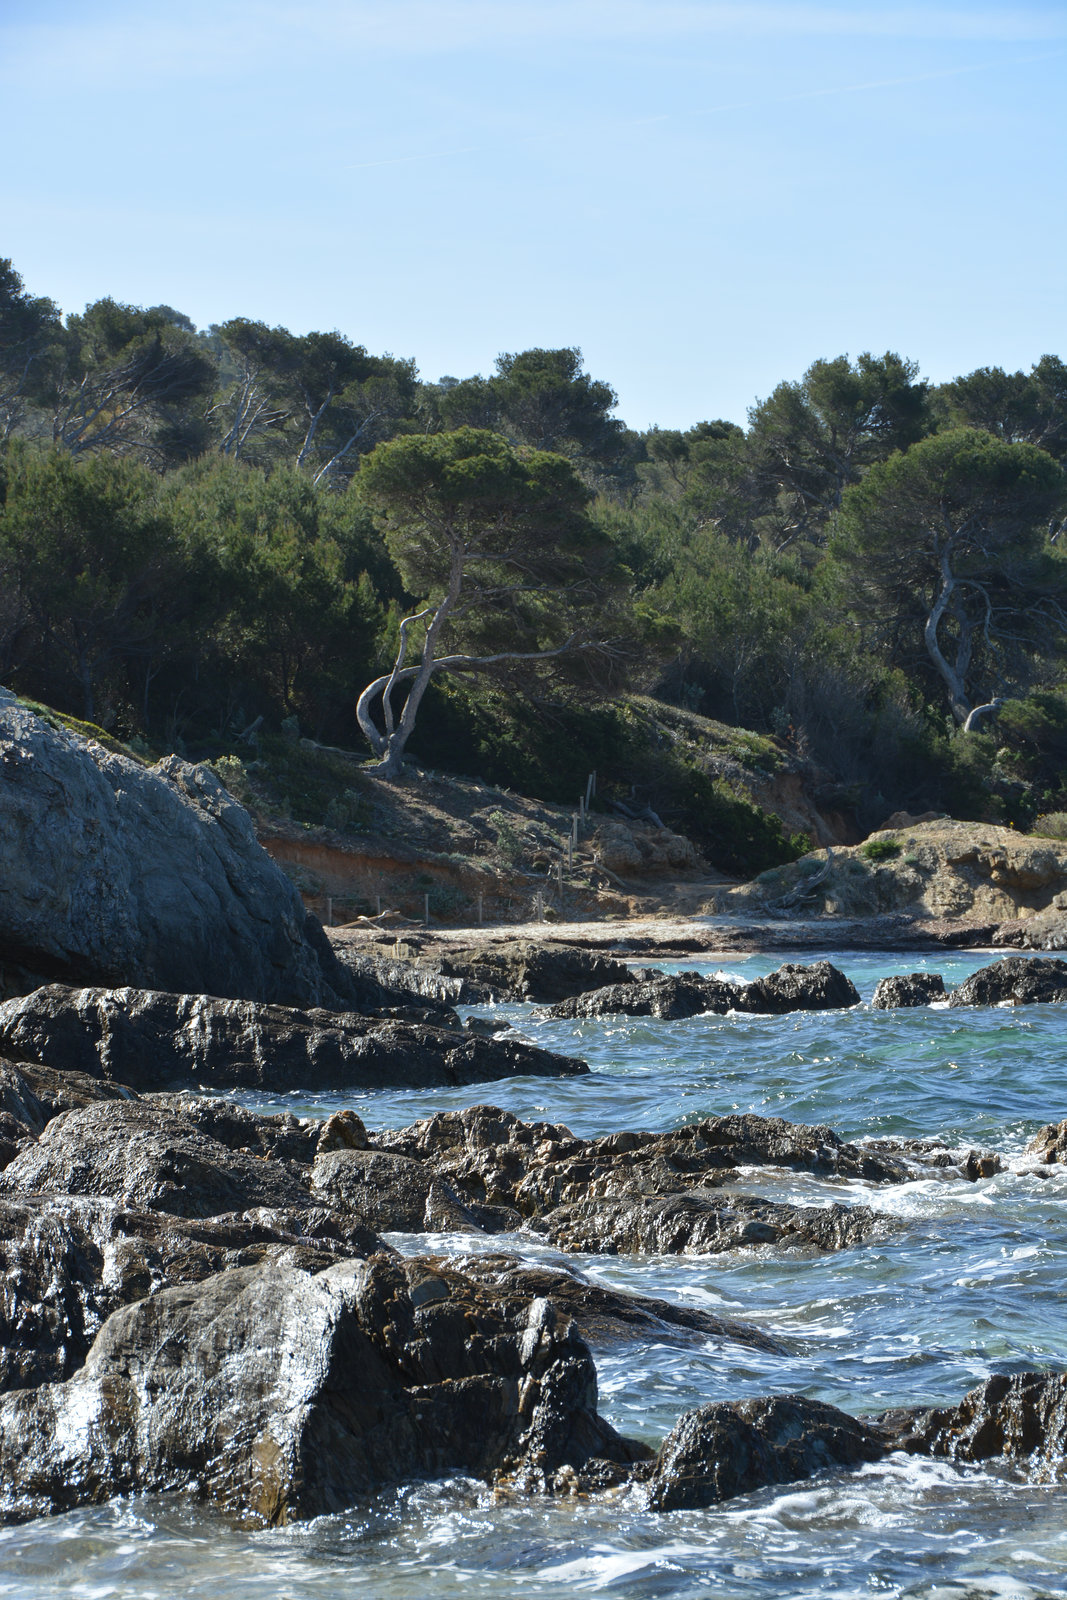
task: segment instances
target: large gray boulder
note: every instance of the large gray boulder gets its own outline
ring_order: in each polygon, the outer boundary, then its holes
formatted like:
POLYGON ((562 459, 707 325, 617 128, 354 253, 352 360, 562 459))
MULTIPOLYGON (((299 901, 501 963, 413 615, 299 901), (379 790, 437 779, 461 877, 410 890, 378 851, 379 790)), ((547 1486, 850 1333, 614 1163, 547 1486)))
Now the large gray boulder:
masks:
POLYGON ((128 1493, 186 1488, 232 1512, 274 1524, 345 1509, 362 1496, 415 1477, 504 1474, 525 1488, 545 1488, 550 1474, 600 1456, 626 1463, 646 1452, 622 1439, 597 1415, 593 1359, 572 1322, 542 1298, 500 1307, 494 1294, 445 1269, 379 1256, 310 1272, 277 1260, 217 1274, 202 1283, 163 1290, 114 1313, 100 1331, 83 1368, 68 1381, 0 1396, 0 1516, 18 1520, 128 1493))
POLYGON ((9 994, 51 978, 73 983, 130 983, 152 988, 316 1006, 345 1007, 355 1003, 347 979, 318 923, 306 913, 296 889, 256 841, 249 816, 208 769, 170 756, 149 770, 134 760, 42 720, 0 688, 0 969, 6 969, 9 994))

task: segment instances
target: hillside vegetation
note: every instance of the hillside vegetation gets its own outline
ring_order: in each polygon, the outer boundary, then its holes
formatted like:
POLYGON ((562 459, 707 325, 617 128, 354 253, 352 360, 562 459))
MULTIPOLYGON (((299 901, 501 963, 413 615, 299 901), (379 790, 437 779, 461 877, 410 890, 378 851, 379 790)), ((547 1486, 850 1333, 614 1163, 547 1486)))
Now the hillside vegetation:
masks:
POLYGON ((354 715, 362 690, 397 673, 388 714, 402 721, 409 691, 424 695, 406 745, 407 762, 572 809, 594 770, 604 816, 652 813, 724 871, 747 876, 789 861, 808 845, 860 839, 898 809, 1032 828, 1067 811, 1066 564, 1067 366, 1049 355, 1024 374, 987 367, 936 387, 896 353, 822 359, 753 405, 746 429, 721 421, 636 433, 617 418, 611 386, 585 372, 576 349, 502 354, 492 374, 424 381, 412 360, 373 355, 338 333, 296 334, 240 318, 200 331, 172 307, 139 308, 104 299, 70 316, 25 288, 11 262, 0 266, 0 682, 145 751, 221 761, 299 823, 348 828, 359 813, 359 765, 372 756, 354 715), (338 769, 304 772, 303 740, 352 753, 338 769), (462 668, 417 679, 436 625, 435 652, 462 668))

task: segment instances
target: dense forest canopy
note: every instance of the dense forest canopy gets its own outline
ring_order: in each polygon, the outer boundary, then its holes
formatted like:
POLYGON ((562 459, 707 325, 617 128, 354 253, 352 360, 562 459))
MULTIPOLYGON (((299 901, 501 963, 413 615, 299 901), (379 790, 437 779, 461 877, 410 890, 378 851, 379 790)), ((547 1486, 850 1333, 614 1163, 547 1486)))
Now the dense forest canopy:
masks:
MULTIPOLYGON (((131 307, 106 298, 70 315, 28 290, 10 260, 0 264, 0 682, 147 745, 220 752, 287 721, 317 739, 359 748, 356 702, 369 683, 388 682, 402 644, 416 660, 432 624, 439 656, 558 655, 553 670, 521 670, 501 659, 493 672, 424 682, 425 708, 404 738, 421 758, 555 795, 574 764, 626 749, 649 784, 613 696, 622 686, 776 738, 821 769, 825 788, 865 826, 899 806, 1029 822, 1040 812, 1066 810, 1067 646, 1067 365, 1046 354, 1026 373, 987 367, 932 386, 915 361, 893 352, 822 358, 752 405, 746 429, 722 420, 636 433, 616 417, 616 395, 573 348, 502 353, 492 374, 422 381, 413 360, 369 351, 335 331, 298 334, 239 316, 201 332, 172 306, 131 307), (455 512, 418 487, 431 465, 472 474, 463 514, 468 590, 441 616, 455 562, 455 512), (568 659, 567 645, 596 639, 599 663, 568 659)), ((391 687, 398 722, 415 671, 402 668, 391 687)))

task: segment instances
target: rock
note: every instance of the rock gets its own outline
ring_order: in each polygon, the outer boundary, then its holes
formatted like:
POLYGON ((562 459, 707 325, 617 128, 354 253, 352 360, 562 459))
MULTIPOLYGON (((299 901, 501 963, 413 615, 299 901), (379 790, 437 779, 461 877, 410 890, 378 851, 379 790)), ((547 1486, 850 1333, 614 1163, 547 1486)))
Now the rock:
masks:
POLYGON ((0 1053, 130 1084, 142 1090, 203 1086, 213 1088, 251 1087, 273 1090, 451 1086, 517 1076, 564 1076, 589 1071, 583 1062, 539 1049, 516 1039, 489 1039, 439 1028, 364 1018, 354 1014, 258 1005, 254 1002, 130 989, 73 989, 53 984, 0 1006, 0 1053))
POLYGON ((830 1128, 802 1126, 745 1113, 710 1119, 664 1134, 626 1131, 591 1140, 578 1139, 563 1125, 525 1122, 493 1106, 476 1106, 461 1112, 440 1113, 405 1129, 377 1134, 376 1146, 425 1163, 469 1202, 505 1206, 528 1218, 544 1216, 559 1206, 668 1193, 735 1180, 738 1166, 769 1165, 826 1176, 860 1178, 870 1182, 902 1182, 913 1175, 907 1163, 840 1140, 830 1128))
POLYGON ((451 1266, 476 1282, 490 1286, 504 1304, 537 1296, 549 1298, 575 1320, 582 1337, 591 1343, 605 1345, 644 1339, 689 1341, 716 1338, 774 1354, 785 1354, 785 1346, 750 1324, 717 1316, 697 1308, 615 1290, 590 1281, 577 1271, 530 1265, 513 1256, 478 1254, 451 1259, 451 1266))
POLYGON ((997 1152, 972 1148, 950 1148, 937 1141, 910 1139, 879 1139, 867 1142, 863 1148, 872 1158, 899 1162, 910 1169, 913 1177, 926 1177, 935 1171, 939 1178, 959 1178, 973 1182, 996 1175, 1003 1169, 1002 1159, 997 1152))
POLYGON ((655 1459, 648 1482, 648 1506, 655 1511, 705 1507, 766 1486, 794 1482, 827 1471, 877 1460, 888 1451, 885 1435, 832 1406, 799 1396, 786 1395, 745 1401, 710 1403, 684 1414, 663 1443, 655 1459))
POLYGON ((61 1114, 50 1121, 36 1142, 21 1150, 0 1176, 0 1194, 15 1195, 34 1193, 102 1196, 139 1210, 164 1212, 190 1218, 205 1218, 256 1207, 297 1208, 309 1204, 306 1186, 280 1161, 226 1145, 199 1129, 194 1121, 139 1100, 98 1103, 61 1114))
POLYGON ((1041 1164, 1048 1165, 1059 1163, 1067 1163, 1067 1119, 1058 1124, 1049 1124, 1040 1129, 1027 1145, 1024 1154, 1035 1159, 1041 1164))
POLYGON ((485 1478, 500 1474, 528 1488, 545 1486, 547 1476, 566 1466, 579 1468, 592 1457, 629 1461, 643 1452, 622 1439, 596 1414, 596 1370, 573 1324, 541 1298, 511 1310, 457 1274, 382 1256, 312 1272, 278 1261, 218 1274, 196 1285, 167 1289, 114 1313, 99 1332, 83 1369, 68 1381, 0 1396, 0 1491, 7 1520, 20 1520, 124 1494, 187 1488, 229 1512, 276 1525, 345 1509, 360 1498, 409 1479, 464 1472, 485 1478))
POLYGON ((625 877, 658 875, 695 870, 702 865, 700 855, 690 840, 664 827, 648 827, 613 818, 597 820, 592 841, 595 860, 610 873, 625 877))
POLYGON ((662 1020, 676 1020, 709 1013, 723 1014, 736 1007, 741 992, 737 986, 719 980, 703 978, 690 972, 643 982, 633 981, 623 985, 613 984, 561 1001, 545 1011, 546 1016, 566 1020, 619 1014, 656 1017, 662 1020))
POLYGON ((256 842, 249 816, 208 769, 169 756, 151 769, 39 718, 0 688, 0 961, 24 971, 24 982, 58 979, 72 984, 126 984, 303 1006, 349 1006, 348 981, 316 920, 307 914, 295 887, 256 842))
POLYGON ((942 976, 936 973, 914 972, 908 975, 897 975, 882 979, 877 984, 871 1003, 872 1009, 890 1009, 926 1006, 932 1002, 946 999, 946 993, 942 976))
POLYGON ((452 1025, 443 1020, 448 1016, 455 1018, 455 1005, 486 1003, 495 997, 485 986, 470 985, 462 977, 448 976, 415 962, 365 954, 337 941, 334 946, 337 957, 353 979, 359 1010, 380 1013, 388 1009, 415 1004, 435 1010, 442 1019, 439 1025, 452 1025))
POLYGON ((131 1210, 111 1199, 63 1196, 0 1197, 0 1391, 64 1380, 83 1364, 93 1338, 112 1311, 171 1285, 199 1281, 222 1270, 292 1256, 298 1250, 324 1268, 333 1259, 372 1254, 387 1248, 377 1236, 353 1221, 310 1206, 298 1212, 262 1210, 212 1219, 186 1219, 162 1213, 131 1210))
POLYGON ((619 1200, 582 1200, 559 1206, 527 1225, 545 1236, 556 1248, 598 1254, 714 1254, 736 1249, 766 1246, 833 1251, 848 1248, 888 1232, 888 1221, 865 1206, 796 1207, 736 1194, 722 1195, 702 1188, 659 1195, 641 1195, 619 1200))
POLYGON ((849 979, 825 960, 807 966, 787 963, 764 978, 742 986, 692 972, 619 986, 609 986, 554 1005, 545 1014, 553 1018, 566 1019, 622 1014, 676 1020, 709 1013, 722 1015, 730 1011, 777 1014, 790 1011, 846 1008, 858 1003, 860 997, 849 979))
POLYGON ((500 948, 489 946, 463 956, 450 955, 440 961, 441 972, 488 987, 494 998, 518 1001, 554 1002, 608 985, 624 985, 632 982, 631 973, 624 963, 597 952, 569 946, 518 941, 500 948))
POLYGON ((316 1155, 344 1149, 364 1150, 368 1148, 368 1134, 361 1118, 348 1108, 332 1114, 321 1125, 315 1148, 316 1155))
POLYGON ((1067 962, 1053 958, 1031 957, 1009 957, 977 971, 950 993, 949 1007, 1002 1004, 1063 1003, 1067 998, 1067 962))
MULTIPOLYGON (((1046 914, 1067 891, 1067 843, 985 824, 935 818, 877 832, 860 845, 813 852, 793 864, 761 874, 757 880, 720 896, 720 909, 747 918, 778 903, 780 914, 793 902, 788 914, 864 918, 902 911, 916 917, 990 924, 1046 914)), ((1067 937, 1062 908, 1058 915, 1059 930, 1067 937)))
POLYGON ((770 974, 743 986, 737 1009, 758 1013, 782 1014, 787 1012, 848 1008, 859 1003, 860 997, 851 981, 828 961, 823 960, 807 965, 786 963, 770 974))
POLYGON ((913 1453, 949 1457, 955 1461, 973 1462, 998 1458, 1026 1461, 1031 1477, 1039 1481, 1067 1479, 1067 1374, 1029 1371, 1013 1375, 994 1375, 969 1392, 957 1407, 890 1414, 879 1421, 893 1432, 893 1446, 913 1453))
POLYGON ((385 1231, 414 1232, 498 1232, 518 1226, 522 1219, 511 1209, 467 1203, 448 1181, 436 1176, 428 1164, 384 1151, 347 1149, 318 1155, 312 1173, 312 1193, 356 1216, 369 1228, 385 1231))

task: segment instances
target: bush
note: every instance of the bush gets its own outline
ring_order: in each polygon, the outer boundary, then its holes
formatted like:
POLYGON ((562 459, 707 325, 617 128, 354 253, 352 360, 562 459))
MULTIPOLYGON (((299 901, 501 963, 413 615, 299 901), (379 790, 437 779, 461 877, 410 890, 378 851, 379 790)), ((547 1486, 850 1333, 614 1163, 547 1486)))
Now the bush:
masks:
POLYGON ((892 840, 882 839, 867 841, 861 848, 861 854, 869 860, 879 862, 894 859, 902 853, 900 844, 892 840))

